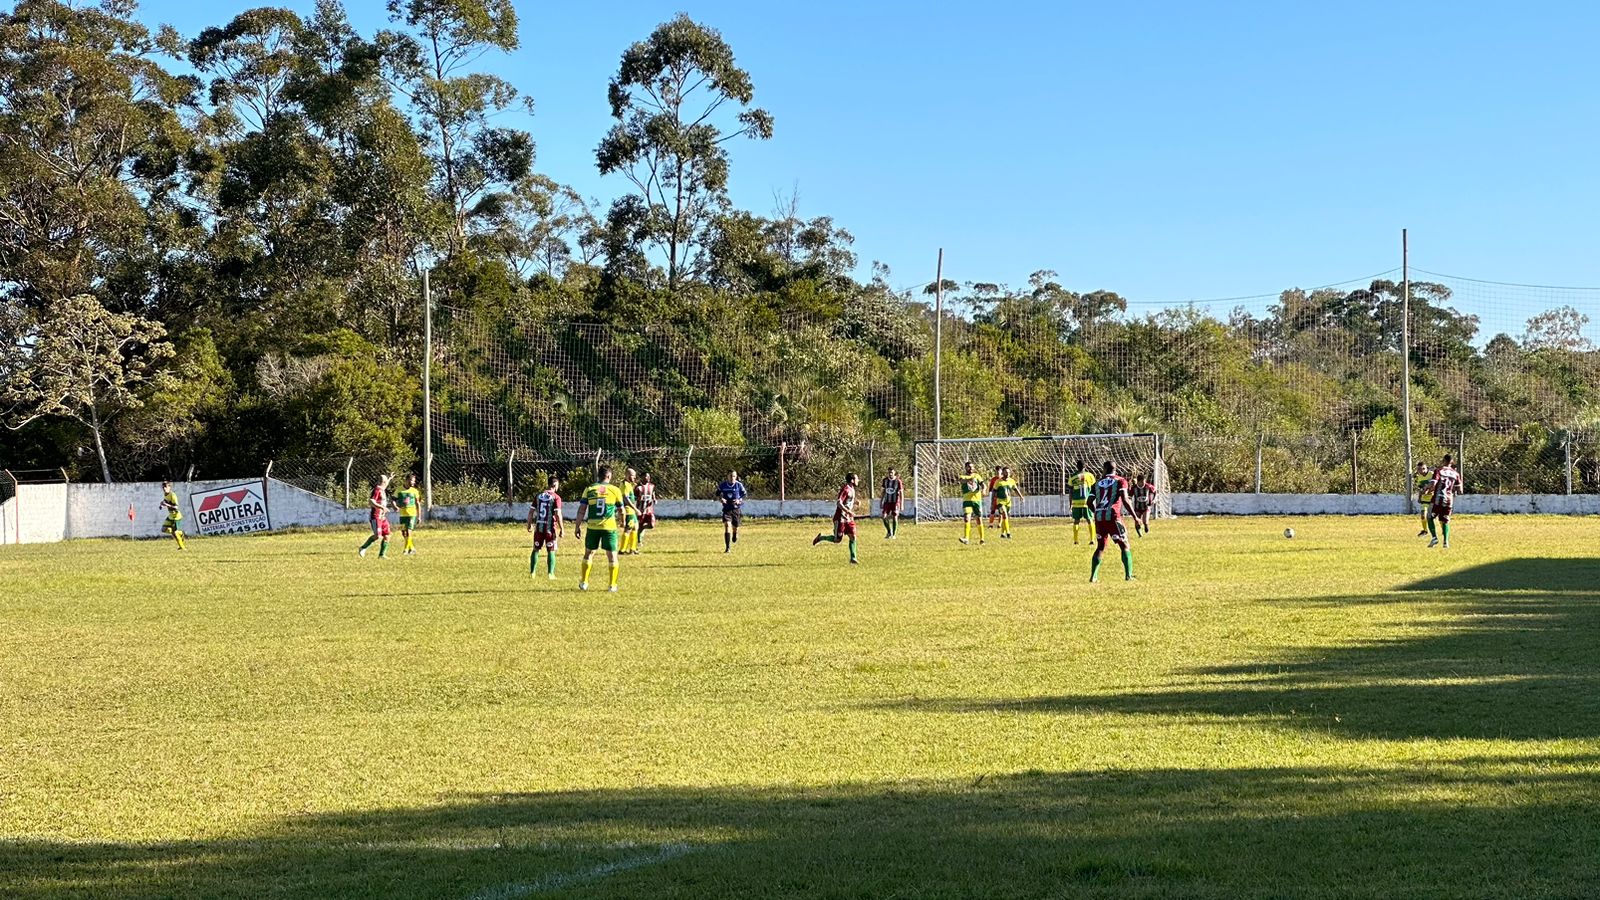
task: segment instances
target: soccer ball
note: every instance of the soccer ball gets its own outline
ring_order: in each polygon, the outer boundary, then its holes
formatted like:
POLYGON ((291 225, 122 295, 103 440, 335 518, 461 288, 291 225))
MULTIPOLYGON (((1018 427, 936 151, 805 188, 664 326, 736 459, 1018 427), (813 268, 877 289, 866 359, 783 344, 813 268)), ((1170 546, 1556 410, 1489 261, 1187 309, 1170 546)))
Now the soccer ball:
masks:
POLYGON ((1290 539, 1294 538, 1294 530, 1291 528, 1286 528, 1284 531, 1284 537, 1290 539))

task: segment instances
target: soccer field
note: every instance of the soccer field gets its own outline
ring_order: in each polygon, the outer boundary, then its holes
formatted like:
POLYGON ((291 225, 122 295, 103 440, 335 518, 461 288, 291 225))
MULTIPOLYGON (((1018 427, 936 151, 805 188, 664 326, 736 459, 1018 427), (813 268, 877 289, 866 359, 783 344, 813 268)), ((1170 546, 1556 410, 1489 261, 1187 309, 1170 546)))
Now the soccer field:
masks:
POLYGON ((809 545, 818 523, 755 523, 727 556, 716 524, 665 522, 623 566, 620 594, 577 592, 578 546, 569 537, 555 582, 527 577, 527 537, 518 525, 423 530, 417 558, 356 558, 356 530, 194 540, 182 555, 169 543, 94 541, 0 549, 0 897, 1144 897, 1570 897, 1600 894, 1600 520, 1532 517, 1457 517, 1452 551, 1426 550, 1412 518, 1201 519, 1158 522, 1154 536, 1134 540, 1136 582, 1124 582, 1115 556, 1087 583, 1089 552, 1061 524, 1020 523, 1015 540, 958 546, 959 525, 905 526, 894 543, 863 519, 860 567, 847 566, 844 547, 809 545))

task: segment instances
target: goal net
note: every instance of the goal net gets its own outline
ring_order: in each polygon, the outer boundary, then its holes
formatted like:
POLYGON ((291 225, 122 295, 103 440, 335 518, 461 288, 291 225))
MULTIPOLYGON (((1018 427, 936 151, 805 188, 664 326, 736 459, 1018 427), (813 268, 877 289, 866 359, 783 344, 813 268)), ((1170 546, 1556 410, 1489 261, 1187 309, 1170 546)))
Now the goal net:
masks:
POLYGON ((1153 515, 1164 519, 1173 516, 1169 484, 1162 454, 1162 437, 1156 434, 1098 434, 1016 438, 1006 437, 917 441, 913 474, 914 511, 918 521, 937 521, 961 516, 959 478, 969 460, 987 477, 993 477, 998 467, 1007 465, 1023 496, 1012 504, 1013 516, 1049 517, 1070 515, 1069 479, 1082 464, 1098 478, 1105 460, 1115 461, 1119 473, 1131 480, 1141 472, 1152 479, 1158 491, 1153 515))

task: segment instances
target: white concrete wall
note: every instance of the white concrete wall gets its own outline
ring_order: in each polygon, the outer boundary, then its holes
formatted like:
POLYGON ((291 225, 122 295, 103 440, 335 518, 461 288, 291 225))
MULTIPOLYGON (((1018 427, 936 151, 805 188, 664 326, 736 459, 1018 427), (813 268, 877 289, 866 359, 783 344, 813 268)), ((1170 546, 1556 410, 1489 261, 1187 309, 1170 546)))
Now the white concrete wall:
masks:
MULTIPOLYGON (((160 510, 161 490, 159 483, 19 485, 17 495, 0 505, 0 544, 53 542, 69 538, 112 537, 157 537, 166 515, 160 510), (130 503, 137 514, 131 524, 126 516, 130 503)), ((1346 495, 1177 493, 1171 497, 1177 515, 1376 515, 1405 513, 1407 499, 1400 495, 1346 495)), ((368 517, 365 508, 345 509, 342 504, 272 478, 266 490, 273 529, 364 524, 368 517)), ((1469 514, 1600 514, 1600 495, 1467 495, 1457 498, 1456 512, 1469 514)), ((524 522, 528 504, 492 503, 458 507, 435 507, 426 518, 441 522, 524 522)), ((834 505, 832 500, 760 500, 747 500, 743 511, 750 518, 831 517, 834 505)), ((715 519, 721 515, 718 500, 663 500, 657 502, 657 514, 664 519, 698 518, 715 519)), ((176 483, 174 489, 184 501, 186 519, 192 515, 187 494, 242 483, 249 478, 176 483)), ((1060 496, 1033 497, 1020 512, 1051 514, 1062 506, 1060 496)), ((946 497, 943 512, 952 518, 960 515, 960 500, 946 497)), ((875 503, 861 512, 864 517, 877 514, 875 503)), ((576 515, 576 503, 566 503, 568 517, 576 515)))

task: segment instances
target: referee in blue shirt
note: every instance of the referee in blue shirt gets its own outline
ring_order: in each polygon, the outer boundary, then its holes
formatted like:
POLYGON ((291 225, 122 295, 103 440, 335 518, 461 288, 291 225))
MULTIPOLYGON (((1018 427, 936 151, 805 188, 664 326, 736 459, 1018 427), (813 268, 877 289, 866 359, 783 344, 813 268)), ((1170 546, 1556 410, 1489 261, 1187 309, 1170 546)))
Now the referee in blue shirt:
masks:
POLYGON ((747 495, 745 485, 739 480, 737 471, 729 471, 727 478, 717 486, 717 493, 722 503, 721 517, 724 528, 725 553, 730 552, 732 544, 737 542, 739 529, 742 519, 742 505, 747 495))

